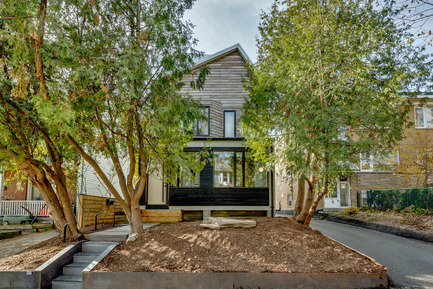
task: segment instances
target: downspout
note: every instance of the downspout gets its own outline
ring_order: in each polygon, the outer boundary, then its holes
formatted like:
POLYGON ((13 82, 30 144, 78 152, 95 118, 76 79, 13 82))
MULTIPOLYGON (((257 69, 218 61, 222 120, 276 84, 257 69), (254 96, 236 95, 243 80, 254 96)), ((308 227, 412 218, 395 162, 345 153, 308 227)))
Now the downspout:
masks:
POLYGON ((271 205, 271 217, 274 217, 274 174, 272 168, 270 171, 270 189, 271 205))
POLYGON ((1 171, 0 182, 0 201, 2 201, 4 190, 4 176, 5 172, 2 168, 0 171, 1 171))

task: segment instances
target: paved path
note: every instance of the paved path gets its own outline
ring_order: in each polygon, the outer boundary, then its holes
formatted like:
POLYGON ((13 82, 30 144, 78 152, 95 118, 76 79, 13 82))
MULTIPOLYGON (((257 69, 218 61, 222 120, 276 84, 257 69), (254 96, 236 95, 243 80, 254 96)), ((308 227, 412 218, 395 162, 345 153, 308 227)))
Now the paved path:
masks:
MULTIPOLYGON (((85 235, 86 239, 92 241, 103 241, 122 242, 126 240, 131 232, 130 227, 130 225, 128 224, 111 229, 100 231, 95 232, 88 234, 85 235)), ((143 229, 145 229, 158 225, 158 223, 143 223, 143 229)))
POLYGON ((60 234, 55 230, 51 230, 45 232, 22 235, 15 237, 7 239, 0 240, 0 258, 7 257, 5 256, 13 255, 29 247, 51 238, 60 234))
POLYGON ((390 280, 393 288, 433 288, 433 243, 429 243, 405 238, 358 227, 322 220, 324 221, 312 220, 311 227, 336 240, 375 259, 377 262, 387 267, 390 280))

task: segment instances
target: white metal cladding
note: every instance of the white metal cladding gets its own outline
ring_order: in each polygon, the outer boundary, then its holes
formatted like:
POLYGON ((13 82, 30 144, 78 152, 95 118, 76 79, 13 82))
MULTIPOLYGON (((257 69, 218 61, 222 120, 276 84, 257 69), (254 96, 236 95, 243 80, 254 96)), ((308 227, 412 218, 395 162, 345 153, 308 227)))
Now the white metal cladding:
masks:
POLYGON ((30 214, 23 208, 27 209, 35 216, 50 216, 49 212, 45 202, 43 201, 31 201, 24 200, 20 201, 0 201, 0 216, 26 216, 30 214))

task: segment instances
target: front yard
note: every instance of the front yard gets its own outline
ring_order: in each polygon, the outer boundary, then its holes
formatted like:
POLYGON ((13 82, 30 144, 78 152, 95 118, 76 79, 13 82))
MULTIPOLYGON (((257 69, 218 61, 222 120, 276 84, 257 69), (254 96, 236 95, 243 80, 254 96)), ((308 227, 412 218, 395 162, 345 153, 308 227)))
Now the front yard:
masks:
POLYGON ((384 268, 366 257, 326 237, 319 232, 298 224, 290 218, 257 218, 257 227, 245 229, 237 228, 227 228, 219 230, 210 230, 199 227, 200 222, 184 222, 176 224, 165 224, 146 230, 134 243, 118 245, 93 271, 132 272, 248 272, 261 273, 265 272, 298 273, 371 273, 384 272, 384 268))

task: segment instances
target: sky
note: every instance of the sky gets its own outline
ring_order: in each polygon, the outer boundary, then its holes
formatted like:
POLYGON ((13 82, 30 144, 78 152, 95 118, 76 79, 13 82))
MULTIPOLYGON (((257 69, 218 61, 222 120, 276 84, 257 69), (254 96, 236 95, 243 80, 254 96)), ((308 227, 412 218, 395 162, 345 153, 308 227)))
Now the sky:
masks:
MULTIPOLYGON (((263 10, 268 13, 274 0, 197 0, 192 9, 186 12, 184 19, 189 20, 195 25, 194 31, 195 37, 199 40, 197 48, 207 54, 212 54, 224 49, 237 43, 241 45, 254 64, 257 59, 256 36, 259 34, 258 27, 260 20, 260 15, 263 10)), ((433 17, 431 17, 426 25, 433 29, 433 17)), ((428 52, 433 54, 433 48, 429 47, 428 52)), ((407 0, 398 0, 401 1, 409 1, 407 0)))
POLYGON ((259 34, 258 27, 260 20, 260 15, 262 10, 268 12, 274 0, 197 0, 192 9, 186 12, 184 19, 189 20, 195 25, 194 31, 195 37, 199 40, 197 48, 207 54, 212 54, 235 44, 239 43, 253 62, 256 62, 257 55, 256 42, 256 36, 259 34))

